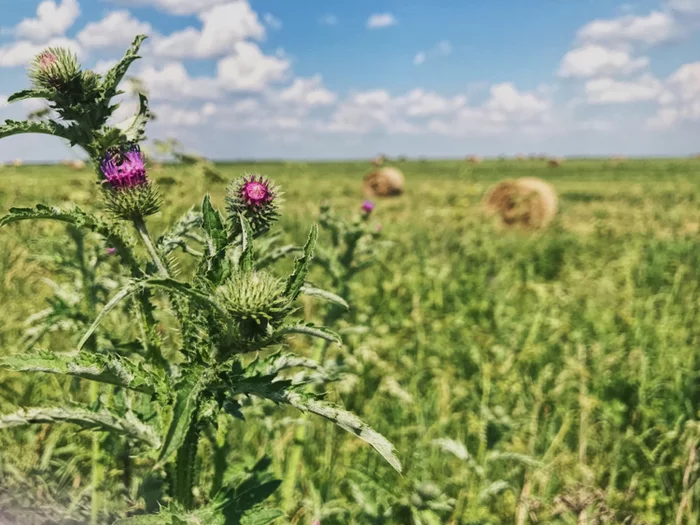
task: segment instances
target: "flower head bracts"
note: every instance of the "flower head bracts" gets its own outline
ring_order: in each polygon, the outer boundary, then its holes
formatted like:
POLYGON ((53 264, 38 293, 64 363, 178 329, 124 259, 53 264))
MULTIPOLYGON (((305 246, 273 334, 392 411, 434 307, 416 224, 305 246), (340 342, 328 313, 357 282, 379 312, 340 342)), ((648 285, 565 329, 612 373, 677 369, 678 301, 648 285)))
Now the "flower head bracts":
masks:
POLYGON ((68 50, 61 48, 48 48, 37 55, 32 62, 29 68, 29 76, 37 88, 46 89, 58 89, 71 83, 80 73, 80 67, 74 54, 68 50))
POLYGON ((254 174, 245 176, 233 182, 229 188, 229 193, 226 199, 230 225, 234 233, 239 233, 241 215, 250 223, 253 232, 256 236, 267 231, 278 218, 280 214, 281 194, 278 187, 273 184, 269 179, 261 175, 254 174))

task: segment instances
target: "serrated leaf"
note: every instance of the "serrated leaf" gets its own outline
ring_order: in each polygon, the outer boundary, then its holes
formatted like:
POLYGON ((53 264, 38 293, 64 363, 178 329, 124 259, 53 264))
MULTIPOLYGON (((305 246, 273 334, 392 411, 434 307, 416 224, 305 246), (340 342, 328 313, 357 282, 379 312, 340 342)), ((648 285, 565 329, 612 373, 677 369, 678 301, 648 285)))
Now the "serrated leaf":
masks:
POLYGON ((11 103, 24 100, 38 98, 49 99, 53 96, 52 92, 48 90, 38 89, 30 89, 17 92, 9 96, 7 100, 8 103, 11 103))
POLYGON ((123 57, 118 63, 105 73, 101 85, 103 103, 107 103, 116 96, 118 87, 129 68, 134 61, 140 58, 138 54, 141 44, 147 37, 144 35, 137 35, 123 57))
POLYGON ((37 424, 47 424, 65 422, 75 424, 87 429, 94 429, 112 432, 135 439, 155 448, 160 447, 160 441, 154 430, 140 421, 134 415, 130 419, 118 417, 104 409, 99 412, 94 412, 87 409, 73 408, 69 409, 57 407, 58 408, 34 408, 20 410, 13 414, 0 415, 0 429, 37 424))
POLYGON ((242 214, 239 214, 240 224, 241 224, 242 250, 239 265, 242 271, 247 272, 253 270, 254 260, 254 255, 253 232, 249 223, 242 214))
POLYGON ((126 359, 118 356, 102 356, 82 353, 65 357, 48 352, 36 353, 0 358, 0 369, 22 372, 34 372, 67 375, 100 382, 150 394, 154 393, 156 389, 151 376, 126 359))
POLYGON ((291 300, 296 299, 301 292, 301 289, 304 284, 310 268, 310 263, 313 257, 314 250, 318 236, 318 228, 315 224, 311 230, 307 241, 304 247, 302 257, 296 259, 293 272, 289 277, 286 284, 285 295, 291 300))
POLYGON ((227 241, 227 232, 223 220, 219 211, 213 208, 209 193, 204 198, 201 206, 202 220, 202 227, 212 241, 213 247, 213 251, 212 255, 217 252, 226 247, 227 241))
POLYGON ((187 378, 178 386, 177 397, 173 410, 172 417, 158 461, 158 466, 162 466, 181 447, 184 442, 192 424, 196 424, 194 417, 196 411, 199 405, 200 398, 207 384, 208 374, 203 370, 198 370, 187 378))
POLYGON ((79 128, 74 125, 64 126, 55 122, 50 120, 36 121, 17 121, 8 119, 0 127, 0 139, 19 134, 43 134, 55 136, 69 141, 73 145, 79 143, 84 137, 79 128))
POLYGON ((106 316, 110 312, 123 300, 131 294, 137 292, 142 288, 139 282, 128 284, 112 297, 95 319, 83 336, 77 346, 78 350, 82 349, 97 328, 106 316))
POLYGON ((283 327, 278 331, 284 334, 291 334, 293 333, 306 335, 319 338, 342 346, 342 339, 338 334, 324 327, 316 326, 312 324, 298 324, 283 327))
POLYGON ((322 298, 330 302, 342 306, 347 310, 351 309, 350 308, 349 304, 341 297, 334 293, 305 284, 301 289, 301 293, 304 295, 322 298))
POLYGON ((139 106, 138 111, 135 115, 116 125, 115 127, 121 131, 125 139, 130 142, 138 142, 144 137, 146 125, 150 119, 150 111, 147 97, 143 94, 139 92, 139 106))

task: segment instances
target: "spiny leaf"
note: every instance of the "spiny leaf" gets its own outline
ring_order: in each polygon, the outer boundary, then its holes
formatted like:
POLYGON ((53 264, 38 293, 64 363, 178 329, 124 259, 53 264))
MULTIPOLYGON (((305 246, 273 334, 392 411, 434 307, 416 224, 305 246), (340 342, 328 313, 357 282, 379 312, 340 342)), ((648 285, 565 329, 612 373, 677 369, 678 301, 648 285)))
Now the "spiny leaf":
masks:
POLYGON ((288 278, 285 291, 285 295, 291 300, 296 299, 300 293, 309 271, 310 262, 313 257, 314 250, 318 235, 318 228, 316 224, 312 228, 304 248, 302 257, 295 260, 295 264, 293 272, 288 278))
POLYGON ((274 250, 269 253, 258 258, 258 259, 255 263, 256 268, 261 269, 266 267, 280 259, 289 254, 296 253, 302 253, 302 248, 298 246, 294 245, 285 245, 274 250))
POLYGON ((105 74, 101 86, 103 103, 107 103, 116 95, 118 86, 132 63, 139 58, 138 54, 141 44, 147 37, 144 35, 137 35, 122 59, 105 74))
POLYGON ((297 333, 319 338, 342 346, 342 339, 338 334, 324 327, 318 326, 309 323, 307 324, 299 324, 282 327, 278 332, 285 334, 297 333))
POLYGON ((110 300, 103 308, 83 336, 77 346, 78 351, 83 348, 83 347, 106 316, 110 312, 124 299, 131 294, 141 289, 141 284, 137 282, 135 283, 131 283, 124 287, 116 294, 110 300))
POLYGON ((227 232, 221 215, 217 210, 213 208, 209 193, 204 198, 201 206, 202 220, 202 227, 212 241, 213 247, 213 251, 212 255, 217 252, 226 247, 227 239, 227 232))
POLYGON ((158 461, 158 466, 162 466, 183 444, 187 435, 191 425, 197 423, 194 418, 200 399, 202 393, 206 387, 209 376, 204 370, 194 370, 179 386, 177 393, 177 398, 173 409, 173 413, 170 425, 158 461))
POLYGON ((126 140, 132 142, 140 141, 144 136, 146 126, 151 116, 147 97, 143 94, 139 92, 139 108, 136 115, 116 125, 117 128, 121 130, 126 140))
MULTIPOLYGON (((360 418, 350 412, 325 401, 309 398, 297 392, 286 390, 278 393, 270 392, 267 398, 278 403, 285 403, 293 406, 303 412, 310 412, 325 418, 371 445, 392 467, 400 473, 402 469, 401 463, 396 456, 393 445, 383 436, 364 423, 360 418)), ((260 392, 251 392, 255 395, 260 396, 260 392)))
POLYGON ((158 248, 166 255, 173 251, 178 247, 182 247, 186 252, 187 242, 187 238, 201 242, 200 236, 195 236, 192 231, 196 228, 201 227, 203 223, 202 213, 196 212, 191 208, 177 221, 158 239, 157 244, 158 248))
POLYGON ((46 424, 64 422, 75 424, 87 429, 94 429, 108 431, 127 436, 142 442, 154 448, 158 448, 161 442, 154 430, 140 421, 133 415, 129 418, 121 418, 104 409, 99 412, 94 412, 87 409, 75 408, 58 408, 33 408, 25 410, 20 410, 14 414, 0 415, 0 429, 37 424, 46 424))
POLYGON ((122 387, 145 393, 154 393, 156 389, 151 375, 128 360, 118 356, 104 356, 82 353, 65 357, 48 352, 41 352, 34 354, 13 356, 0 358, 0 368, 14 371, 46 373, 68 375, 122 387))
POLYGON ((30 99, 38 98, 49 99, 53 94, 50 90, 38 89, 30 89, 17 92, 11 95, 7 100, 8 103, 30 99))
POLYGON ((349 304, 341 297, 334 293, 305 284, 301 289, 301 293, 304 295, 318 297, 322 298, 328 301, 341 306, 347 310, 351 309, 350 308, 349 304))
POLYGON ((73 145, 81 142, 82 136, 80 129, 74 125, 64 126, 53 121, 18 121, 7 119, 4 124, 0 126, 0 139, 15 135, 31 133, 34 134, 43 134, 55 136, 69 141, 73 145))

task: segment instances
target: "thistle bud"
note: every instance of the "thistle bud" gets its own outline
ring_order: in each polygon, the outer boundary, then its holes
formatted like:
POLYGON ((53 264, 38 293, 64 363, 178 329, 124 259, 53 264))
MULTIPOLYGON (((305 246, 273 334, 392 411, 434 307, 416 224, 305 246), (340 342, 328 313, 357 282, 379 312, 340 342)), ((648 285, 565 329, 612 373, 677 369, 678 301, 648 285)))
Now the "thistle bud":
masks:
POLYGON ((236 324, 237 331, 243 338, 250 340, 266 335, 270 329, 276 328, 291 311, 288 299, 284 294, 285 286, 284 282, 265 272, 253 271, 254 272, 236 273, 223 285, 216 291, 222 304, 236 324))
POLYGON ((74 80, 80 75, 80 68, 75 54, 63 48, 48 48, 37 55, 32 62, 29 69, 29 76, 37 88, 44 89, 60 89, 65 86, 71 85, 74 80))
POLYGON ((260 234, 269 229, 273 222, 279 219, 281 199, 279 189, 268 179, 260 175, 250 175, 234 181, 229 188, 229 193, 226 199, 230 222, 235 232, 240 229, 238 218, 239 214, 246 218, 255 234, 260 234))
POLYGON ((159 210, 162 200, 160 193, 152 182, 148 179, 143 156, 137 144, 127 144, 107 151, 100 162, 100 171, 104 178, 102 185, 103 192, 109 209, 117 217, 126 220, 137 220, 155 213, 159 210))
POLYGON ((362 205, 362 210, 364 213, 369 214, 374 210, 375 206, 373 202, 368 200, 365 200, 362 205))

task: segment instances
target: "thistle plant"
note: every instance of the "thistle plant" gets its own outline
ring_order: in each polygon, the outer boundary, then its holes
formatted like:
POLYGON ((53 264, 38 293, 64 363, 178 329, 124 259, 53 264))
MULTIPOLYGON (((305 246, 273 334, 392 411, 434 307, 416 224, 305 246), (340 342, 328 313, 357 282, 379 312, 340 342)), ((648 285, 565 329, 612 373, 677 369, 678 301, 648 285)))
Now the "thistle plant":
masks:
MULTIPOLYGON (((292 249, 271 250, 264 238, 280 215, 280 190, 263 175, 245 176, 231 184, 226 214, 216 209, 206 194, 197 213, 190 211, 154 242, 144 219, 159 212, 162 202, 156 183, 150 179, 140 148, 148 118, 148 101, 142 93, 137 115, 115 128, 106 123, 117 106, 111 101, 145 37, 138 36, 123 58, 103 76, 81 69, 70 52, 51 49, 37 56, 29 73, 34 87, 9 99, 45 98, 59 120, 7 122, 0 129, 0 138, 21 133, 42 133, 61 138, 84 150, 92 159, 107 214, 97 215, 74 206, 70 210, 41 204, 33 208, 12 208, 0 221, 0 227, 24 220, 55 220, 100 236, 122 266, 115 280, 124 284, 107 299, 95 303, 99 312, 84 328, 74 349, 68 353, 52 352, 50 348, 0 359, 1 368, 23 372, 70 376, 91 383, 89 401, 34 407, 0 416, 0 429, 40 424, 70 423, 89 430, 106 433, 128 448, 130 457, 139 458, 126 491, 131 507, 119 524, 180 524, 184 523, 269 524, 283 514, 262 504, 280 484, 268 472, 269 460, 261 459, 249 468, 231 468, 231 474, 211 487, 195 487, 201 437, 215 433, 222 415, 243 419, 251 397, 322 416, 370 444, 397 470, 402 470, 391 443, 352 414, 328 402, 308 388, 310 379, 304 375, 288 378, 290 369, 321 370, 320 364, 284 349, 288 336, 295 334, 341 345, 341 337, 327 328, 298 319, 299 296, 310 295, 345 304, 338 295, 310 286, 306 279, 315 253, 318 230, 314 225, 289 275, 280 278, 269 264, 292 249), (196 262, 192 275, 180 275, 174 252, 178 247, 196 262), (132 315, 129 322, 118 328, 108 322, 121 305, 132 315), (134 240, 132 230, 145 249, 146 261, 134 240), (119 350, 126 347, 135 349, 129 354, 119 350)), ((97 524, 102 517, 93 508, 92 521, 97 524)), ((100 450, 104 443, 95 440, 92 445, 100 450)), ((109 455, 115 449, 103 448, 102 455, 109 455)))

